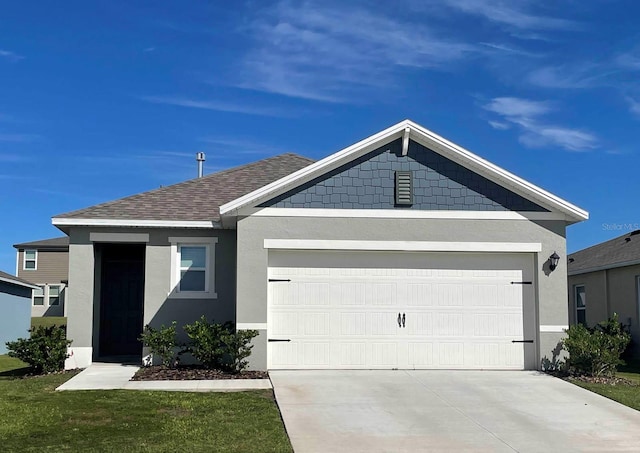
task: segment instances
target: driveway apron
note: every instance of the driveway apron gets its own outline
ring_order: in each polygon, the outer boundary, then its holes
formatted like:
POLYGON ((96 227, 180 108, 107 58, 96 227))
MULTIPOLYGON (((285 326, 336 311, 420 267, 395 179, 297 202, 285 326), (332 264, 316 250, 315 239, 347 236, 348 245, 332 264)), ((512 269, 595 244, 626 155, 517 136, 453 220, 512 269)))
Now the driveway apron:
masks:
POLYGON ((276 398, 295 452, 550 452, 640 452, 640 412, 634 410, 566 382, 538 372, 488 371, 385 371, 315 371, 270 371, 276 398))

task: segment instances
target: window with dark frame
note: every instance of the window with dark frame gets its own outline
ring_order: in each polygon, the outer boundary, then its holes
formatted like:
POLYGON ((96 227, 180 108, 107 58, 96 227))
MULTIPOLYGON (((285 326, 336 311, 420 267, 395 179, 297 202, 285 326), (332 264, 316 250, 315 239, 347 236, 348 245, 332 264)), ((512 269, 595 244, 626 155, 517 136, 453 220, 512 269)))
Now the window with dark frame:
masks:
POLYGON ((575 299, 576 317, 576 323, 586 325, 586 294, 584 285, 576 285, 574 288, 575 299))

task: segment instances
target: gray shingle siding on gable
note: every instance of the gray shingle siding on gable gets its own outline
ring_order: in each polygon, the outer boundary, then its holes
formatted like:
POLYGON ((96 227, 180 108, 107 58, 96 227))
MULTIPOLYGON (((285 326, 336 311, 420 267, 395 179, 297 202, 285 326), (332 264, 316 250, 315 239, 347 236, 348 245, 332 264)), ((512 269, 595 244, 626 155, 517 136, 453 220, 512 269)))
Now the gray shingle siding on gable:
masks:
POLYGON ((401 156, 402 143, 399 139, 367 154, 356 160, 304 185, 262 204, 261 207, 304 208, 362 209, 462 210, 473 211, 529 211, 546 212, 544 208, 411 140, 407 156, 401 156), (413 204, 409 206, 395 206, 395 171, 413 171, 413 204))

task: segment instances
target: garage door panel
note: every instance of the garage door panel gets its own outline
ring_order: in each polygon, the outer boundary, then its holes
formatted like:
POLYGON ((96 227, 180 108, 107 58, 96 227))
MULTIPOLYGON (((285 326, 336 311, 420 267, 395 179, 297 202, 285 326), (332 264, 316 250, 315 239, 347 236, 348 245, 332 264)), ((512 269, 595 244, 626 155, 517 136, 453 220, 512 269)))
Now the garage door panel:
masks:
POLYGON ((354 259, 347 253, 324 253, 308 253, 304 260, 299 252, 293 257, 287 257, 288 252, 277 252, 278 259, 269 262, 289 265, 293 263, 306 264, 307 268, 278 266, 269 268, 269 277, 292 281, 270 283, 268 326, 269 338, 286 338, 291 342, 269 343, 269 367, 277 368, 524 368, 524 345, 510 341, 523 339, 523 285, 510 283, 522 281, 525 270, 531 269, 526 258, 509 255, 485 255, 483 260, 463 255, 445 257, 446 265, 460 268, 443 269, 444 264, 436 262, 443 254, 395 254, 391 257, 382 253, 354 253, 354 259), (398 326, 398 314, 405 315, 405 327, 398 326), (519 265, 520 269, 503 269, 507 265, 519 265), (391 269, 383 268, 390 263, 399 267, 391 269), (419 268, 430 264, 435 268, 419 268))
POLYGON ((398 346, 396 342, 372 342, 369 344, 370 354, 370 362, 373 367, 398 367, 398 346))
POLYGON ((342 312, 340 315, 340 329, 339 336, 365 336, 367 331, 366 312, 342 312))
POLYGON ((355 343, 346 342, 338 344, 340 361, 338 365, 341 367, 363 367, 367 364, 366 355, 367 344, 365 342, 355 343))
POLYGON ((398 312, 384 311, 386 312, 367 312, 367 334, 370 336, 397 336, 399 327, 397 322, 398 312))

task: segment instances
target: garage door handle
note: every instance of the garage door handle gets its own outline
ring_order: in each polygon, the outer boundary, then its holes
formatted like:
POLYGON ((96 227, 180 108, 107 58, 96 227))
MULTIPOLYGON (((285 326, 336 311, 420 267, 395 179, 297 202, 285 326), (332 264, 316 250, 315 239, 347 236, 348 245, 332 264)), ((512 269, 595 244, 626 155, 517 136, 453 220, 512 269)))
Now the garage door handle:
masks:
POLYGON ((397 320, 399 327, 402 327, 402 320, 401 313, 398 313, 398 317, 397 320))
POLYGON ((512 343, 532 343, 535 341, 533 340, 512 340, 512 343))
POLYGON ((404 329, 405 325, 405 313, 403 313, 402 316, 402 326, 404 329))
POLYGON ((268 342, 289 342, 292 340, 290 339, 268 339, 268 342))

